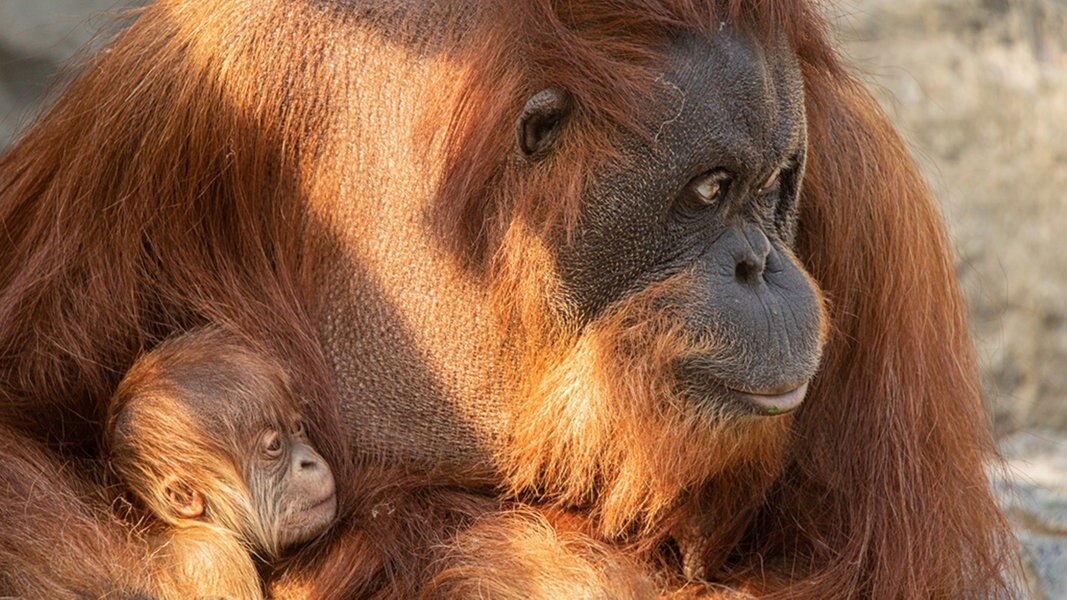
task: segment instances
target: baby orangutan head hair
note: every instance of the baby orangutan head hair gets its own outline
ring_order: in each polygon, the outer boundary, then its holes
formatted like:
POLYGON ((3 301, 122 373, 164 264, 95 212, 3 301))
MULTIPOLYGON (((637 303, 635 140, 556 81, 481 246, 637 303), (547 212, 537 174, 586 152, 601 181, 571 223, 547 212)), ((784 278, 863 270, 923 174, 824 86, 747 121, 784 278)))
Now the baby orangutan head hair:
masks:
POLYGON ((308 440, 303 419, 283 367, 249 348, 230 335, 214 329, 201 329, 167 341, 137 360, 121 383, 109 409, 107 433, 111 465, 130 490, 162 521, 175 527, 198 522, 231 531, 255 552, 267 558, 278 557, 286 547, 308 541, 324 531, 335 516, 337 505, 333 472, 308 440))

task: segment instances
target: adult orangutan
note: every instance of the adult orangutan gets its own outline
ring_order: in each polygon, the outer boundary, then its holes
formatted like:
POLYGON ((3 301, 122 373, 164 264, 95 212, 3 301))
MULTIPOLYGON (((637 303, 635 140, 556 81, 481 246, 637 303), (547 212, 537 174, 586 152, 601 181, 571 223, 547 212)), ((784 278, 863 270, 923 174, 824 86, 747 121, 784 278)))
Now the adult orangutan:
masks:
MULTIPOLYGON (((343 523, 270 574, 276 597, 619 597, 763 595, 776 598, 984 598, 1006 593, 1014 544, 982 471, 994 451, 979 396, 974 358, 940 217, 897 136, 875 104, 838 61, 813 2, 714 0, 523 1, 163 0, 143 11, 0 161, 0 422, 48 446, 49 457, 95 458, 108 398, 139 352, 182 331, 211 323, 242 334, 250 346, 284 359, 320 450, 338 480, 343 523)), ((36 568, 12 549, 24 529, 0 524, 0 564, 36 568)), ((62 531, 43 528, 38 539, 61 540, 62 531)), ((102 536, 120 558, 132 550, 102 536)), ((37 564, 41 579, 63 566, 37 564)))

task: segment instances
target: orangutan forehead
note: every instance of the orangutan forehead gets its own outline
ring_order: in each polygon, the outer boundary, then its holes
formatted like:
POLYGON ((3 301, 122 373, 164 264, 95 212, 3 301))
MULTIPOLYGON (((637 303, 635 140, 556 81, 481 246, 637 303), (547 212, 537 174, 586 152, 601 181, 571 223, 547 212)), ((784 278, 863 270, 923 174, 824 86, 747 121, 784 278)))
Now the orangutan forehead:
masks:
MULTIPOLYGON (((611 3, 610 10, 601 3, 532 3, 546 12, 536 16, 528 5, 521 42, 512 42, 523 60, 537 64, 538 70, 523 69, 537 79, 526 83, 532 89, 555 86, 571 91, 588 117, 599 127, 617 125, 633 130, 677 118, 682 111, 693 112, 700 102, 716 101, 721 108, 719 122, 735 121, 742 125, 755 121, 772 126, 783 120, 802 123, 803 99, 799 62, 823 62, 824 56, 797 57, 807 50, 803 29, 816 22, 803 1, 784 4, 765 2, 742 12, 735 3, 664 2, 654 11, 648 3, 611 3), (764 118, 769 111, 775 119, 764 118)), ((795 145, 802 139, 802 128, 761 134, 770 144, 795 145)))
POLYGON ((133 369, 141 383, 133 387, 137 399, 133 403, 163 414, 183 415, 198 427, 223 435, 227 432, 246 432, 291 421, 299 411, 287 373, 274 359, 251 351, 233 336, 214 330, 201 330, 188 333, 165 342, 141 360, 133 369))
POLYGON ((161 388, 129 404, 118 423, 118 429, 131 428, 135 431, 152 431, 167 432, 192 438, 202 438, 212 442, 225 443, 236 440, 242 444, 268 428, 283 428, 300 416, 294 407, 275 393, 267 394, 255 393, 250 389, 240 390, 219 388, 204 394, 187 387, 171 387, 165 391, 161 388))
MULTIPOLYGON (((639 46, 649 47, 652 41, 682 31, 708 35, 726 26, 759 36, 763 45, 774 44, 779 38, 795 49, 821 37, 822 19, 814 2, 802 0, 768 0, 760 2, 738 2, 734 0, 621 0, 613 2, 580 2, 556 0, 459 0, 440 2, 401 0, 374 1, 356 0, 309 0, 309 5, 323 8, 350 24, 374 30, 384 38, 410 45, 445 43, 463 44, 472 40, 462 32, 477 33, 478 47, 484 49, 501 42, 512 54, 529 54, 523 49, 541 49, 560 56, 577 49, 588 39, 605 45, 604 50, 621 58, 639 46), (611 40, 623 40, 628 49, 611 47, 611 40)), ((833 60, 823 49, 819 60, 833 60)), ((437 46, 438 51, 451 49, 437 46)))
POLYGON ((802 0, 769 0, 758 2, 738 2, 734 0, 622 0, 611 2, 578 2, 563 0, 528 0, 519 4, 508 0, 497 0, 493 2, 474 2, 480 5, 492 4, 501 13, 512 15, 524 20, 524 29, 528 31, 550 28, 557 24, 576 31, 594 33, 602 39, 605 32, 614 32, 614 36, 638 36, 679 29, 708 33, 717 31, 723 24, 762 34, 784 33, 789 40, 800 39, 819 19, 813 2, 802 0), (556 17, 550 20, 544 20, 549 16, 556 17))
POLYGON ((181 400, 189 405, 203 427, 209 431, 236 432, 244 439, 266 428, 276 428, 283 427, 297 418, 299 413, 296 403, 287 390, 268 378, 245 376, 241 379, 198 381, 191 387, 186 387, 181 400))
POLYGON ((667 52, 671 64, 653 92, 660 114, 654 133, 656 142, 674 152, 688 149, 696 162, 713 158, 702 154, 716 151, 719 166, 740 170, 741 166, 770 170, 793 158, 802 151, 806 135, 803 84, 795 56, 783 47, 765 49, 748 36, 725 28, 713 38, 684 35, 673 40, 667 52))

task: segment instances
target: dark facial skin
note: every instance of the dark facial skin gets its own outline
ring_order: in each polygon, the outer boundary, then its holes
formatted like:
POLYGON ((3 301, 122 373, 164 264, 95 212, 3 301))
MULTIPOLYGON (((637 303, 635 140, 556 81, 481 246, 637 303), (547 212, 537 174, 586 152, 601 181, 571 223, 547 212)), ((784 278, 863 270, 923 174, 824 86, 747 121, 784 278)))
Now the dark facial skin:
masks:
POLYGON ((298 419, 290 428, 268 428, 260 438, 256 448, 257 454, 250 463, 247 477, 254 501, 266 523, 274 521, 279 533, 280 545, 284 548, 311 540, 326 529, 336 514, 337 506, 334 478, 330 468, 319 454, 308 442, 304 426, 298 419))
POLYGON ((675 299, 687 332, 695 339, 715 341, 723 351, 685 360, 676 365, 677 386, 696 402, 761 414, 778 414, 798 407, 821 358, 821 299, 793 254, 799 188, 803 172, 806 130, 802 81, 792 51, 767 49, 724 30, 713 40, 680 34, 670 45, 671 67, 662 77, 657 99, 664 107, 651 128, 656 144, 630 135, 624 153, 630 160, 611 167, 600 177, 584 201, 581 224, 572 244, 562 249, 557 260, 569 302, 584 324, 598 317, 616 301, 672 275, 688 273, 695 288, 694 298, 675 299))

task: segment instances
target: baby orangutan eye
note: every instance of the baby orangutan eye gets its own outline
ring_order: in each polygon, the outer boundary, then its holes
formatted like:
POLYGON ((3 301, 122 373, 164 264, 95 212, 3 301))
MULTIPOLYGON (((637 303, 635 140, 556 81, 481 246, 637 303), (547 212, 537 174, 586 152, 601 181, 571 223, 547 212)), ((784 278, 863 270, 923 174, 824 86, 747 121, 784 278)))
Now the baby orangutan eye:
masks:
POLYGON ((281 456, 283 449, 283 441, 280 433, 274 430, 269 430, 263 437, 262 446, 264 456, 270 459, 276 459, 281 456))
POLYGON ((305 437, 307 432, 307 428, 305 423, 302 419, 295 422, 293 436, 300 438, 305 437))
POLYGON ((723 169, 713 169, 695 178, 691 181, 690 186, 701 203, 710 206, 718 203, 725 194, 728 189, 731 179, 729 173, 723 169))

